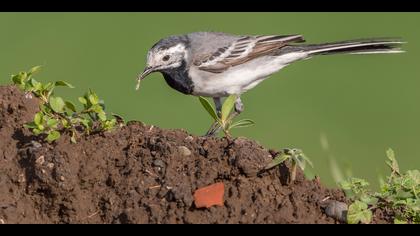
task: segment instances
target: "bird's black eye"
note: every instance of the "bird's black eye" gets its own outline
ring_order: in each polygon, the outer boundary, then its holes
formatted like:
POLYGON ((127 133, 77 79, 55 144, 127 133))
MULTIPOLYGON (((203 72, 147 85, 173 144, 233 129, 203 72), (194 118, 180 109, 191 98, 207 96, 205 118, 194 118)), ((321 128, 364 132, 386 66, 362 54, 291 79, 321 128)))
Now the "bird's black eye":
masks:
POLYGON ((170 57, 169 55, 165 55, 162 59, 164 61, 168 61, 170 57))

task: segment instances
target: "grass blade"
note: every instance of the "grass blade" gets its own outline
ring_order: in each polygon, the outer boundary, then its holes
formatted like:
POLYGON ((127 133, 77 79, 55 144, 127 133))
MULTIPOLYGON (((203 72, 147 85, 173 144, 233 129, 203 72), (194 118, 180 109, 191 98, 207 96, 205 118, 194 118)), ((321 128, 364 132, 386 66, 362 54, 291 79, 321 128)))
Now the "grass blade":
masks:
POLYGON ((235 102, 237 98, 237 95, 230 95, 224 102, 222 107, 221 116, 223 121, 227 121, 226 120, 228 117, 234 106, 235 102))
POLYGON ((218 120, 218 117, 215 110, 208 100, 203 97, 201 97, 200 95, 199 100, 202 105, 213 119, 216 121, 218 120))
POLYGON ((238 121, 231 125, 230 128, 240 128, 249 127, 255 125, 255 122, 252 120, 248 119, 245 119, 238 121))
POLYGON ((290 158, 290 156, 286 154, 283 153, 281 154, 277 157, 272 160, 273 161, 269 163, 264 169, 270 169, 280 164, 289 158, 290 158))

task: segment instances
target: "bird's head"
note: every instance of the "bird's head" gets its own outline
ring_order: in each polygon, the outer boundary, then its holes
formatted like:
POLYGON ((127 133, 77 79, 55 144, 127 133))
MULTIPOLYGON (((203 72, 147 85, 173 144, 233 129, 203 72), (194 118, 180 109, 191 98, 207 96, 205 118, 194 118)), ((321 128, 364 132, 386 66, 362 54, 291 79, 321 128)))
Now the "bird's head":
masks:
POLYGON ((183 65, 183 61, 187 61, 187 57, 189 56, 188 43, 188 39, 184 36, 172 36, 167 38, 163 39, 158 42, 148 51, 147 58, 147 63, 145 68, 143 72, 137 77, 138 83, 142 80, 148 75, 154 72, 160 72, 168 70, 172 70, 177 69, 183 65))

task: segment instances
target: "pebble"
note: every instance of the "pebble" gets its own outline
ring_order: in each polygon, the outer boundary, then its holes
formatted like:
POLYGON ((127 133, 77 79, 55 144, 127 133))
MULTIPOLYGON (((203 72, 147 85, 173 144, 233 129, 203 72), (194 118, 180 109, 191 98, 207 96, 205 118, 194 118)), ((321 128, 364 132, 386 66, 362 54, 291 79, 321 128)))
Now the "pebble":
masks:
POLYGON ((64 176, 60 176, 60 180, 63 181, 65 180, 64 176))
POLYGON ((178 150, 182 156, 189 156, 191 155, 191 151, 186 147, 184 146, 180 146, 179 145, 178 150))
POLYGON ((41 156, 37 158, 35 162, 36 162, 36 164, 42 165, 45 161, 45 157, 42 155, 41 156))
POLYGON ((185 139, 185 141, 190 142, 191 142, 195 139, 191 136, 187 136, 185 139))
POLYGON ((158 159, 157 159, 153 161, 153 165, 156 167, 158 167, 165 168, 165 164, 162 160, 158 159))
POLYGON ((50 170, 51 169, 54 167, 54 163, 48 163, 47 166, 50 170))
POLYGON ((19 175, 18 178, 18 182, 21 183, 26 182, 25 173, 24 175, 23 173, 19 175))
POLYGON ((333 217, 333 218, 342 222, 346 222, 347 220, 347 212, 348 208, 347 204, 342 202, 336 201, 330 201, 325 209, 325 212, 328 216, 333 217))
POLYGON ((34 141, 32 140, 31 143, 34 148, 39 148, 43 146, 39 143, 40 142, 34 141))

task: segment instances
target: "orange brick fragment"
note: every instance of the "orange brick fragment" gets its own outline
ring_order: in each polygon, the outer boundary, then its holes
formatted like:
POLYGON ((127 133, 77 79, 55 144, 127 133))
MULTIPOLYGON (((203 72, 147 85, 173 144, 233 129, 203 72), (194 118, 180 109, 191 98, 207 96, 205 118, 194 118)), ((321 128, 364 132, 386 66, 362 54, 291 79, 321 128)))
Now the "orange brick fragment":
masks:
POLYGON ((219 206, 223 206, 224 204, 224 183, 220 182, 201 188, 197 189, 194 194, 194 200, 196 208, 200 208, 204 207, 209 208, 216 205, 219 206))

